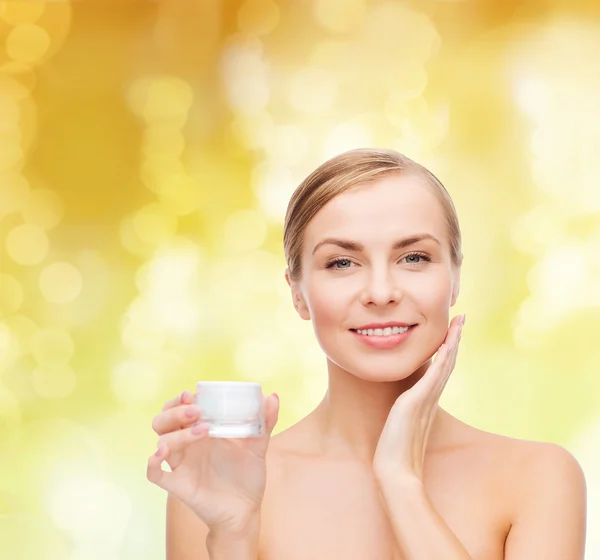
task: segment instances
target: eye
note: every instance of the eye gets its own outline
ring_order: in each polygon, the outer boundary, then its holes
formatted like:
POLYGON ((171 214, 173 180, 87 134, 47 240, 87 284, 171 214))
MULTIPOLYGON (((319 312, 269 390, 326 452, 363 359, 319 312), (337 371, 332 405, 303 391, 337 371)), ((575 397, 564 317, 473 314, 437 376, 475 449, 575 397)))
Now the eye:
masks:
POLYGON ((353 262, 346 258, 335 258, 330 261, 326 264, 326 268, 329 269, 335 269, 337 270, 349 268, 352 263, 353 262), (336 266, 340 264, 344 266, 336 266))
POLYGON ((431 259, 427 254, 415 252, 405 256, 404 259, 408 259, 408 264, 420 264, 422 263, 418 261, 415 259, 420 259, 423 261, 429 262, 432 260, 431 259))

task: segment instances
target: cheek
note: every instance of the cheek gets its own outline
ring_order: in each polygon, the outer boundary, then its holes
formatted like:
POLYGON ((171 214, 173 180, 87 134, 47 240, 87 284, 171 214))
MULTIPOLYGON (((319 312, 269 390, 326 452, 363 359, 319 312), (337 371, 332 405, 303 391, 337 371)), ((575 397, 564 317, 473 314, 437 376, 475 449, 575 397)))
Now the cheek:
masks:
POLYGON ((452 298, 452 279, 448 274, 433 276, 422 276, 419 283, 414 285, 410 295, 423 311, 435 314, 448 314, 449 309, 452 298))
POLYGON ((332 282, 324 282, 322 281, 307 285, 307 301, 313 323, 316 327, 324 325, 338 324, 345 315, 351 300, 347 290, 342 290, 332 282))

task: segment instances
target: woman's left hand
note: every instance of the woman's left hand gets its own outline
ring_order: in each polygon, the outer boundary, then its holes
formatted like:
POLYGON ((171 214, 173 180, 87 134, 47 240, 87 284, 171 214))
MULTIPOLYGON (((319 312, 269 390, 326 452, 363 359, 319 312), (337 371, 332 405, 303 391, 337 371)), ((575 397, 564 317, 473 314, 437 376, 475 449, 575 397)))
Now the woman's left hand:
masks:
POLYGON ((391 409, 379 439, 373 461, 373 471, 377 479, 383 481, 388 475, 397 478, 402 476, 423 481, 423 467, 428 438, 438 407, 438 401, 454 368, 465 315, 453 318, 444 341, 437 353, 434 361, 423 376, 414 386, 398 397, 391 409))

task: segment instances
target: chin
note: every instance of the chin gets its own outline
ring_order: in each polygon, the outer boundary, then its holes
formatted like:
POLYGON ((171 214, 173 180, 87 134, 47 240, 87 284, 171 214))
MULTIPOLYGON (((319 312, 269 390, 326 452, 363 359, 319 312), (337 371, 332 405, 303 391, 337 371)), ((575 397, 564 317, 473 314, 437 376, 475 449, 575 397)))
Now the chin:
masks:
POLYGON ((399 363, 398 357, 380 357, 382 358, 365 360, 364 358, 350 362, 346 360, 335 361, 330 359, 336 366, 352 375, 365 381, 378 382, 391 382, 400 381, 408 378, 412 375, 419 369, 423 362, 405 363, 399 363))

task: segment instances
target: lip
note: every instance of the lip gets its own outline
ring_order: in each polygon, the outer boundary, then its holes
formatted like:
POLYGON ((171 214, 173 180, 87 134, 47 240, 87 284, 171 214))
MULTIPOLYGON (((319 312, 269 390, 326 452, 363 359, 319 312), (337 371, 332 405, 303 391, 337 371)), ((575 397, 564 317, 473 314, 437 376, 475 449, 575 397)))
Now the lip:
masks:
POLYGON ((360 330, 371 329, 393 327, 397 326, 398 327, 408 327, 415 326, 410 324, 399 322, 390 321, 385 323, 372 323, 358 327, 351 330, 360 330))
MULTIPOLYGON (((389 349, 394 348, 404 343, 410 336, 414 329, 418 325, 413 325, 405 332, 398 334, 386 336, 373 336, 363 335, 354 330, 351 330, 352 334, 362 343, 373 348, 382 349, 389 349)), ((387 326, 402 326, 397 324, 389 325, 387 326)), ((374 327, 378 329, 383 327, 374 327)))

